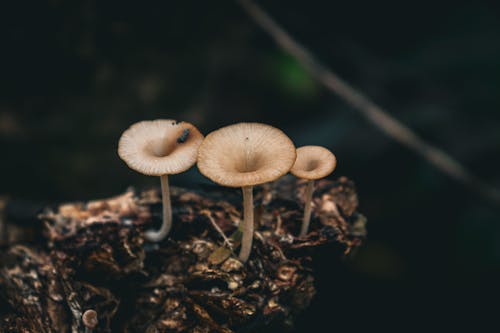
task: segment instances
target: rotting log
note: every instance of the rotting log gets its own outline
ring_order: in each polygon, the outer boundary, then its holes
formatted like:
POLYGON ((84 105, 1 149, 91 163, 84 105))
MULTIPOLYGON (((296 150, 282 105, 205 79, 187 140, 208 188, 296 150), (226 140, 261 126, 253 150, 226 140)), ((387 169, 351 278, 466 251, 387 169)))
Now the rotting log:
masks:
POLYGON ((161 199, 157 190, 137 192, 131 190, 114 198, 83 203, 72 203, 46 209, 34 221, 24 224, 24 237, 9 237, 10 219, 0 218, 4 241, 0 258, 0 332, 247 332, 270 325, 282 326, 308 306, 315 293, 312 263, 319 247, 328 249, 332 256, 345 256, 361 244, 366 234, 366 219, 357 211, 358 201, 353 182, 344 177, 334 181, 327 180, 319 181, 314 195, 313 214, 309 235, 302 238, 296 237, 300 230, 304 203, 302 199, 306 184, 288 176, 275 183, 255 188, 255 240, 250 258, 246 265, 242 265, 235 255, 241 235, 237 228, 241 218, 241 194, 235 190, 219 188, 192 191, 178 188, 173 189, 172 198, 174 225, 166 240, 158 244, 146 243, 143 237, 144 230, 161 224, 161 199), (98 320, 91 325, 82 320, 83 313, 90 310, 95 311, 98 320))

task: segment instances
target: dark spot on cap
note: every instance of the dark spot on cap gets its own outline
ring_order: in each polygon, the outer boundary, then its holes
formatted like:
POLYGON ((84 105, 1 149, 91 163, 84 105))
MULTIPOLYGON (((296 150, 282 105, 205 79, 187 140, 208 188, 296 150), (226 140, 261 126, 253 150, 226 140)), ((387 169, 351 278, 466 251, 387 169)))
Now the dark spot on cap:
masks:
POLYGON ((247 138, 246 136, 245 140, 249 140, 248 136, 247 138))
POLYGON ((187 140, 190 133, 190 130, 186 128, 187 129, 184 129, 182 133, 177 139, 177 143, 183 143, 187 141, 185 140, 187 140))

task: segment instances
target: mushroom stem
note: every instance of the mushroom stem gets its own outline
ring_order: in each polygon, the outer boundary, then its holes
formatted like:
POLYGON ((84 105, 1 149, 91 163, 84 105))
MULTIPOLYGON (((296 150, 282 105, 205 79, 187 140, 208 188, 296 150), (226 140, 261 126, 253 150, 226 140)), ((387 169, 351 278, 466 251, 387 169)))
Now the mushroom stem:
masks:
POLYGON ((251 251, 253 238, 254 228, 254 216, 253 193, 253 186, 245 186, 241 188, 243 193, 244 215, 244 219, 242 227, 243 234, 242 239, 241 248, 239 256, 240 261, 245 262, 248 260, 251 251))
POLYGON ((311 208, 312 200, 312 196, 314 189, 314 180, 308 180, 305 192, 305 201, 304 214, 302 226, 301 225, 300 237, 304 237, 307 235, 309 227, 311 216, 312 211, 311 208))
POLYGON ((168 175, 160 175, 162 195, 163 209, 163 220, 161 228, 157 231, 152 230, 148 230, 145 234, 145 238, 149 241, 154 242, 158 242, 163 240, 168 234, 171 228, 172 224, 172 212, 170 195, 168 179, 168 175))

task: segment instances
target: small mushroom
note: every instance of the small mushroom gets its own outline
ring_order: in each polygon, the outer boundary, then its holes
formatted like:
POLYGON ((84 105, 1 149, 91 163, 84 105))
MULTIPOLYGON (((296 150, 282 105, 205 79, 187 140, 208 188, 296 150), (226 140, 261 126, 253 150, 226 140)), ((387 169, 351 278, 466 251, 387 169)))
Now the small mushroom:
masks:
POLYGON ((297 177, 308 180, 304 198, 305 202, 304 215, 300 233, 300 237, 304 237, 308 232, 311 216, 311 210, 312 196, 314 189, 314 180, 326 177, 329 174, 334 171, 337 163, 335 155, 332 152, 325 148, 320 146, 304 146, 297 149, 297 158, 294 165, 291 170, 291 173, 297 177))
POLYGON ((172 120, 155 120, 151 121, 142 121, 134 124, 123 133, 119 142, 118 154, 130 168, 145 175, 160 176, 162 193, 163 209, 163 223, 159 231, 150 230, 145 233, 145 239, 154 242, 159 242, 167 236, 171 228, 172 222, 172 214, 168 179, 168 175, 181 173, 189 169, 196 163, 198 148, 203 140, 203 136, 196 127, 189 123, 172 120))
POLYGON ((275 180, 288 172, 296 160, 296 152, 293 142, 280 130, 268 125, 256 123, 240 123, 221 128, 207 135, 199 149, 198 160, 197 164, 200 172, 213 181, 224 186, 233 187, 241 187, 243 193, 244 219, 240 227, 243 232, 241 248, 239 258, 243 263, 247 261, 251 251, 254 225, 253 186, 275 180))
POLYGON ((84 312, 82 316, 82 321, 85 328, 85 333, 92 333, 95 328, 97 327, 98 323, 98 318, 97 313, 94 309, 89 309, 84 312))

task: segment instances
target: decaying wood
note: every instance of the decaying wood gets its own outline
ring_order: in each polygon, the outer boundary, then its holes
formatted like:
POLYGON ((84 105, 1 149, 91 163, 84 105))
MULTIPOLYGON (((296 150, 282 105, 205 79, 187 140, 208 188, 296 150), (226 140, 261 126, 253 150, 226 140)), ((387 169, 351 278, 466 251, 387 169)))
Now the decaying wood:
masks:
POLYGON ((317 247, 330 247, 332 256, 346 255, 365 238, 365 219, 357 210, 358 203, 353 183, 344 177, 334 181, 319 181, 315 192, 311 228, 307 237, 298 238, 303 210, 302 196, 306 184, 288 177, 274 184, 257 188, 255 192, 255 239, 250 260, 243 266, 235 256, 241 236, 237 228, 241 218, 241 194, 237 191, 218 188, 196 191, 174 188, 172 195, 174 225, 169 238, 158 244, 146 243, 143 238, 144 229, 158 226, 161 222, 161 202, 158 191, 152 190, 136 193, 131 190, 115 198, 84 203, 67 204, 45 210, 29 231, 35 235, 30 244, 9 244, 0 257, 0 332, 219 332, 252 331, 269 323, 280 324, 287 322, 308 305, 315 294, 314 275, 311 264, 317 247), (42 237, 36 237, 37 230, 42 233, 42 237), (88 320, 81 320, 85 312, 88 320))

